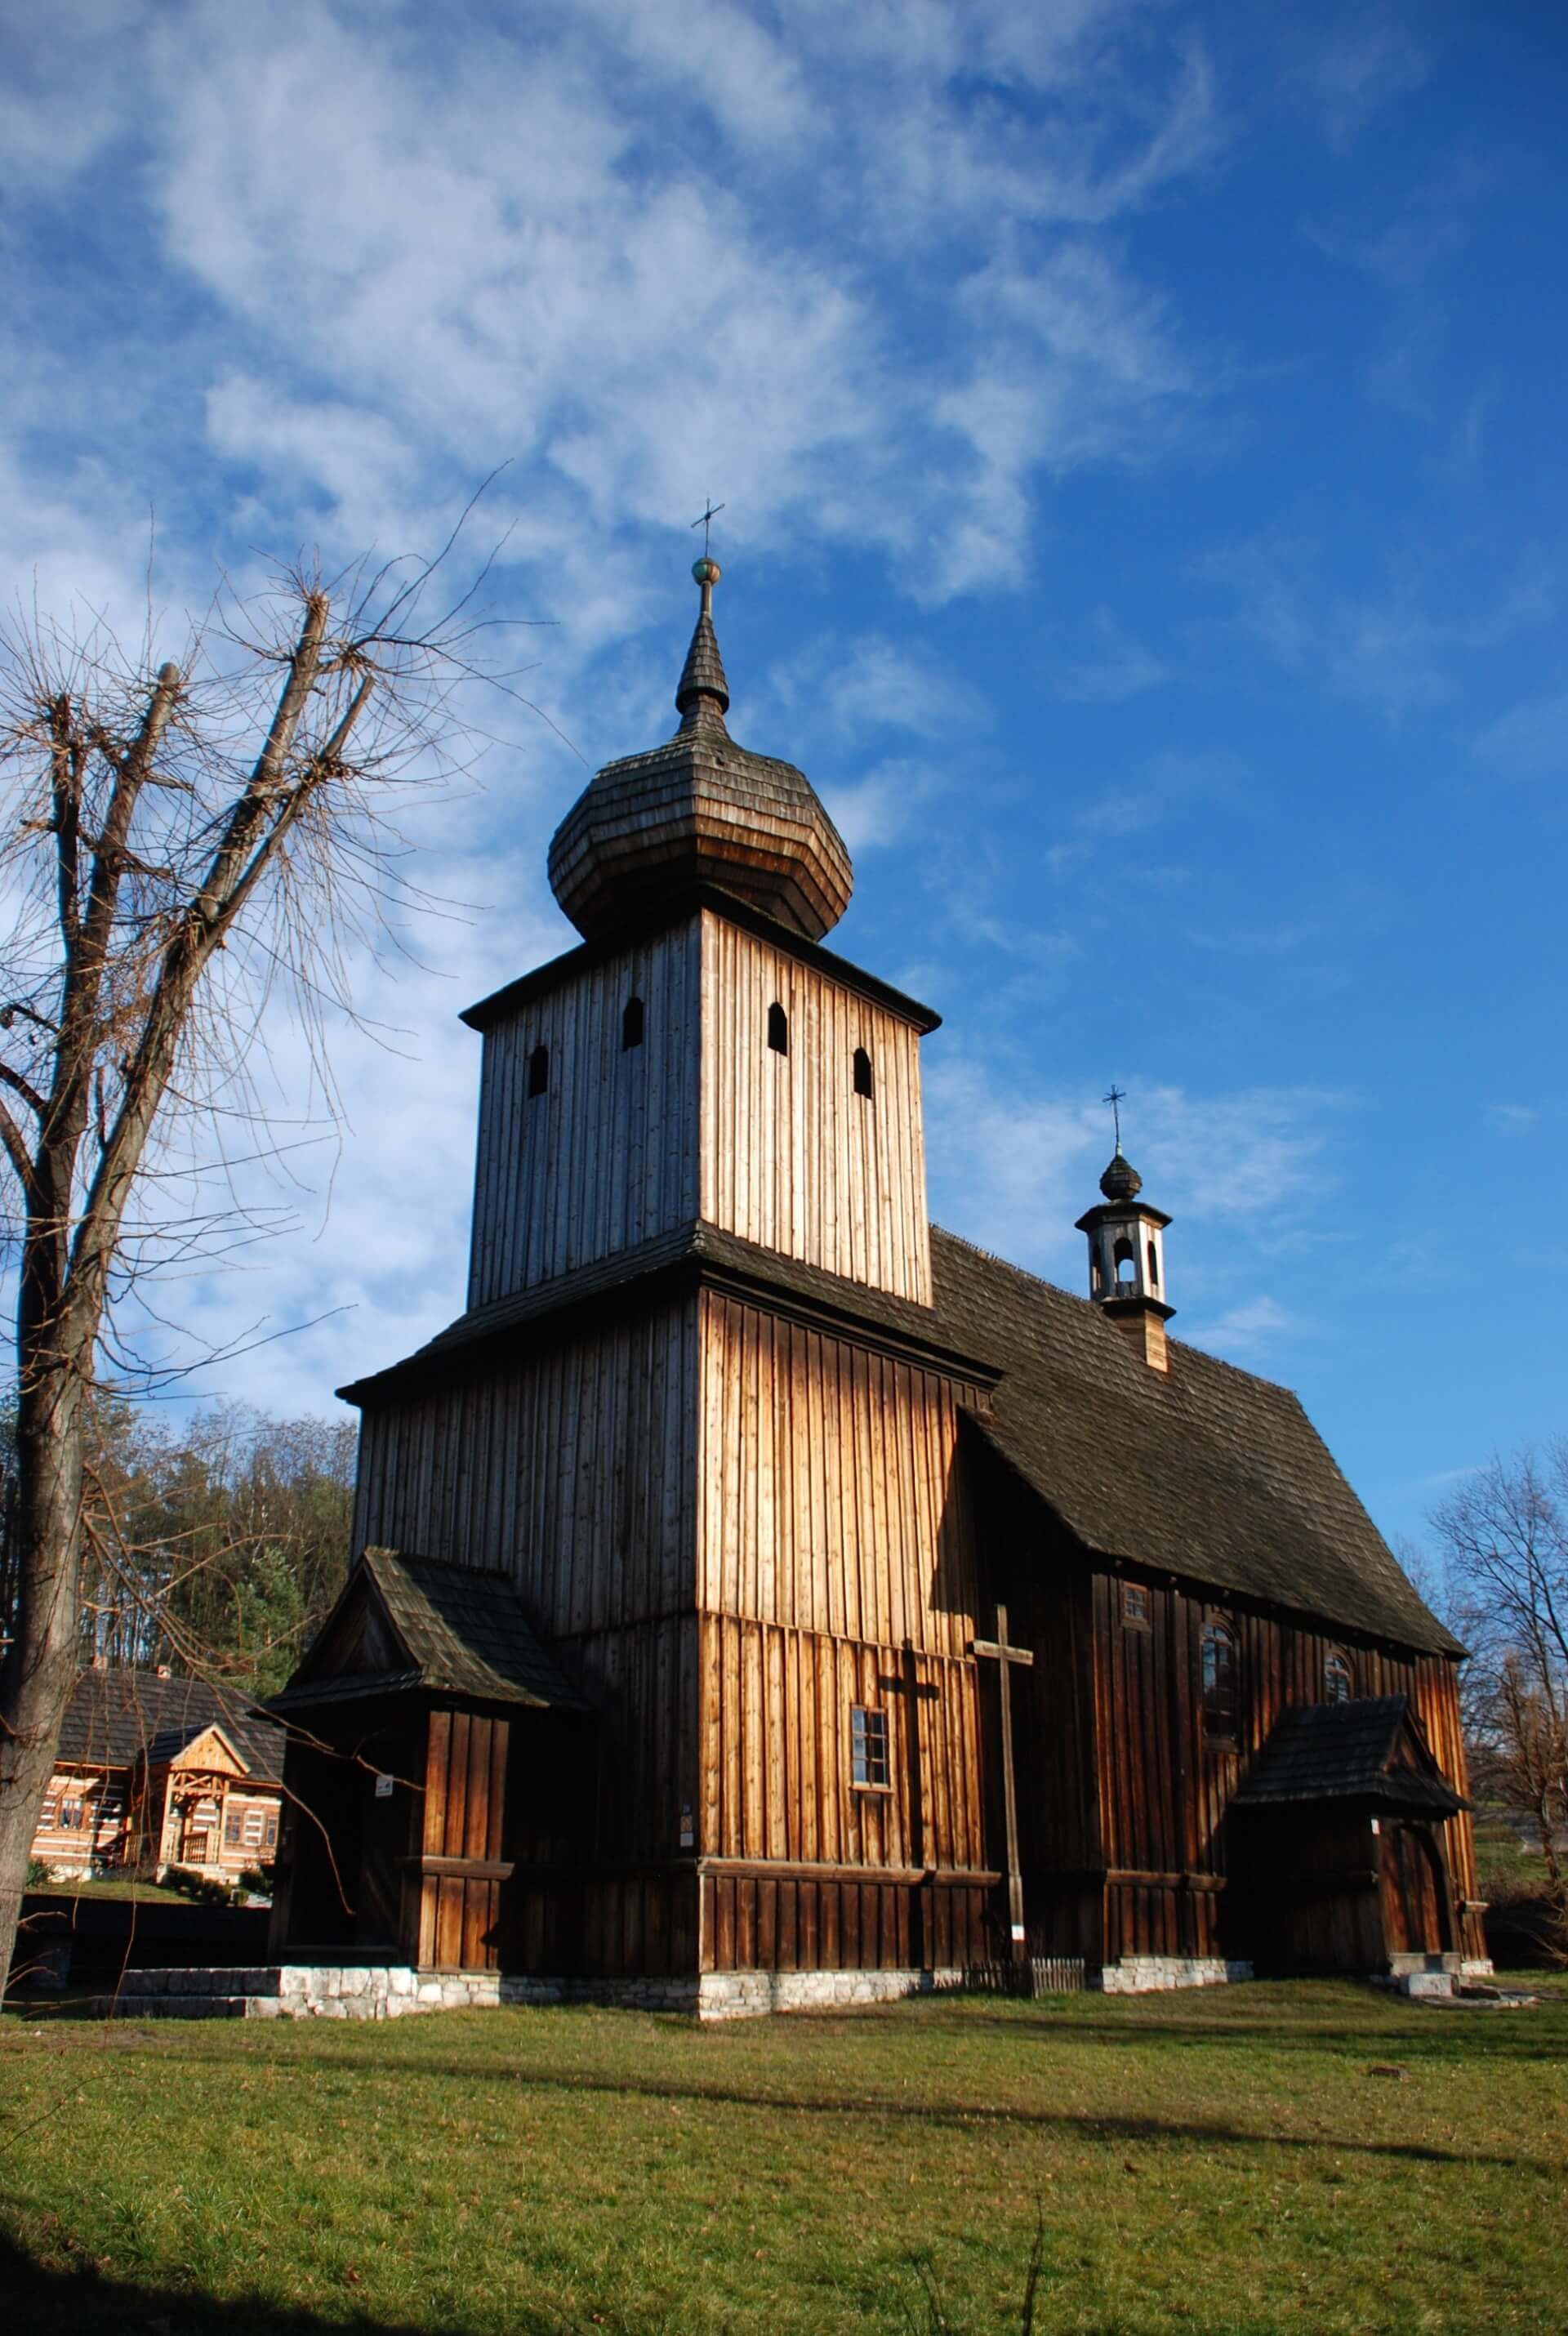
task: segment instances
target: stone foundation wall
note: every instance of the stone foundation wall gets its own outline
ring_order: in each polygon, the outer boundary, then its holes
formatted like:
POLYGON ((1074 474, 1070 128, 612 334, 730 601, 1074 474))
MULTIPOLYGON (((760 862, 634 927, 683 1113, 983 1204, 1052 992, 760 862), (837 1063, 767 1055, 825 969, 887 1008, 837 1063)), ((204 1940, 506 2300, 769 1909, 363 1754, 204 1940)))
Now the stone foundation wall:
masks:
POLYGON ((893 1971, 712 1973, 684 1978, 609 1980, 544 1979, 414 1971, 408 1967, 292 1966, 230 1969, 173 1969, 129 1971, 113 1997, 99 1998, 93 2008, 103 2017, 386 2020, 427 2011, 584 2002, 683 2014, 713 2020, 758 2016, 784 2010, 874 2002, 954 1988, 963 1983, 961 1971, 893 1971))
POLYGON ((1105 1965, 1097 1984, 1106 1993, 1135 1993, 1201 1987, 1249 1980, 1254 1976, 1251 1962, 1214 1958, 1187 1958, 1159 1956, 1125 1957, 1120 1962, 1105 1965))

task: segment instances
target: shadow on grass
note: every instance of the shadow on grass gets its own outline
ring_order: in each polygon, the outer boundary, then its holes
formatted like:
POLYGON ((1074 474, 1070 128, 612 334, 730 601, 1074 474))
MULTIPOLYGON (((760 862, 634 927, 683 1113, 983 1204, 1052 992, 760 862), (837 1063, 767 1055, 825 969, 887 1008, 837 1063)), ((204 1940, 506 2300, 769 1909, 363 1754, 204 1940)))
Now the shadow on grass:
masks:
MULTIPOLYGON (((417 2331, 410 2322, 386 2321, 360 2307, 329 2317, 256 2296, 224 2301, 194 2289, 155 2287, 103 2276, 89 2265, 69 2270, 48 2269, 0 2233, 0 2320, 8 2336, 328 2336, 328 2331, 358 2331, 360 2336, 436 2336, 429 2322, 417 2331)), ((577 2336, 573 2324, 543 2314, 521 2313, 512 2320, 516 2336, 577 2336)), ((463 2322, 443 2322, 439 2336, 469 2336, 463 2322)))
MULTIPOLYGON (((932 2105, 867 2096, 788 2096, 715 2085, 685 2084, 625 2076, 603 2076, 575 2067, 556 2069, 493 2068, 404 2055, 386 2068, 388 2076, 413 2077, 465 2087, 513 2088, 529 2092, 601 2095, 610 2099, 633 2098, 761 2111, 770 2116, 885 2118, 969 2131, 979 2127, 1026 2127, 1095 2142, 1189 2143, 1203 2146, 1349 2152, 1370 2157, 1471 2168, 1487 2166, 1556 2177, 1560 2169, 1524 2154, 1495 2155, 1475 2150, 1439 2148, 1424 2143, 1362 2140, 1342 2133, 1305 2136, 1249 2131, 1221 2122, 1164 2120, 1155 2117, 1119 2117, 949 2100, 932 2105)), ((341 2074, 341 2061, 315 2060, 317 2071, 341 2074)), ((312 2067, 312 2058, 299 2054, 289 2060, 291 2071, 312 2067)))

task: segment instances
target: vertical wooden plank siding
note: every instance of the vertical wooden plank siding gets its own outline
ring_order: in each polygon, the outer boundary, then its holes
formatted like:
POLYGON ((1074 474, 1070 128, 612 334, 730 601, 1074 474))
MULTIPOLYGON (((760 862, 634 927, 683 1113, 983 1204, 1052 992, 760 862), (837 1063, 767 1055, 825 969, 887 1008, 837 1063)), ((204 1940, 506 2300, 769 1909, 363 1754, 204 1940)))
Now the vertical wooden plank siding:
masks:
POLYGON ((973 1659, 978 1562, 974 1520, 958 1481, 959 1406, 975 1389, 710 1291, 701 1299, 697 1844, 704 1859, 702 1935, 706 1968, 906 1967, 919 1944, 921 1960, 978 1961, 988 1952, 981 1751, 973 1659), (851 1774, 851 1709, 860 1704, 887 1715, 890 1782, 885 1789, 856 1788, 851 1774))
POLYGON ((698 1211, 706 1222, 794 1259, 925 1305, 931 1298, 918 1033, 909 1023, 846 986, 707 910, 702 914, 700 1173, 698 1211), (768 1009, 776 1001, 788 1017, 789 1051, 782 1055, 768 1046, 768 1009), (869 1099, 853 1091, 853 1056, 858 1046, 871 1056, 874 1092, 869 1099))
POLYGON ((510 1569, 535 1627, 550 1639, 613 1628, 693 1605, 696 1444, 688 1415, 695 1404, 697 1301, 695 1298, 540 1348, 531 1359, 429 1387, 365 1414, 355 1529, 356 1545, 398 1546, 451 1562, 510 1569))
POLYGON ((698 922, 697 919, 568 978, 485 1033, 482 1078, 468 1303, 476 1308, 693 1222, 696 1216, 698 922), (623 1013, 634 995, 645 1006, 643 1043, 623 1048, 623 1013), (549 1090, 530 1097, 529 1059, 541 1044, 549 1050, 549 1090))
MULTIPOLYGON (((1467 1790, 1467 1772, 1459 1723, 1456 1667, 1445 1657, 1420 1657, 1321 1623, 1297 1621, 1253 1606, 1203 1598, 1154 1577, 1135 1576, 1147 1591, 1151 1613, 1146 1627, 1124 1619, 1121 1579, 1101 1572, 1093 1581, 1097 1744, 1105 1869, 1152 1877, 1146 1882, 1106 1885, 1107 1954, 1216 1953, 1222 1893, 1191 1883, 1223 1884, 1230 1863, 1225 1810, 1248 1766, 1287 1705, 1322 1700, 1325 1664, 1335 1652, 1349 1663, 1356 1698, 1409 1695, 1435 1757, 1457 1792, 1467 1790), (1200 1688, 1201 1637, 1209 1619, 1227 1621, 1237 1640, 1238 1727, 1233 1747, 1205 1737, 1200 1688)), ((1463 1812, 1443 1829, 1456 1898, 1475 1895, 1473 1825, 1463 1812)), ((1479 1924, 1471 1920, 1465 1952, 1483 1954, 1479 1924)))

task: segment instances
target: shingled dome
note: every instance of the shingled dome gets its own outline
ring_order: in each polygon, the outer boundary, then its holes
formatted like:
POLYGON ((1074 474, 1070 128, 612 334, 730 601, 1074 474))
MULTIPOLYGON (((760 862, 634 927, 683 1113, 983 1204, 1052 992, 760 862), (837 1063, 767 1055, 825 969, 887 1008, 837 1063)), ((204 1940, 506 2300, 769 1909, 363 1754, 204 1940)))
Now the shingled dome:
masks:
POLYGON ((1114 1202, 1129 1202, 1141 1192, 1143 1179, 1124 1156, 1119 1147, 1099 1180, 1099 1188, 1107 1200, 1114 1202))
POLYGON ((808 939, 817 940, 842 918, 851 895, 852 873, 847 848, 803 772, 786 763, 751 753, 732 741, 725 723, 730 696, 712 619, 712 588, 721 571, 706 556, 693 567, 703 599, 677 695, 681 726, 664 745, 610 763, 598 773, 556 832, 550 849, 548 874, 558 902, 586 939, 604 939, 657 903, 703 883, 715 885, 755 905, 808 939))

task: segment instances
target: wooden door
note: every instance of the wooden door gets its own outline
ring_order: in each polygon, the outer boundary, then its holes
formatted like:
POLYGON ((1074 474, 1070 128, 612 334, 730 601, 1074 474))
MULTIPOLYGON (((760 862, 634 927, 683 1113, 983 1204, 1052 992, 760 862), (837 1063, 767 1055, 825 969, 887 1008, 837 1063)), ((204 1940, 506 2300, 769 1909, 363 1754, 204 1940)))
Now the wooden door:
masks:
POLYGON ((1379 1867, 1386 1948, 1389 1953, 1442 1953, 1451 1949, 1452 1938, 1448 1912, 1448 1893, 1439 1849, 1426 1825, 1385 1819, 1381 1826, 1379 1867))

